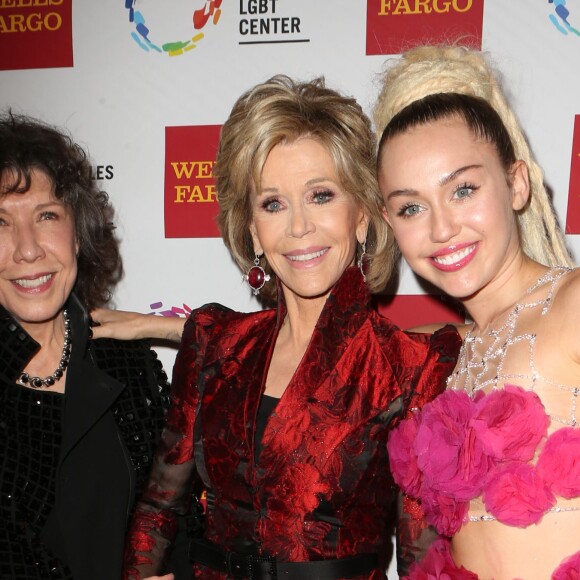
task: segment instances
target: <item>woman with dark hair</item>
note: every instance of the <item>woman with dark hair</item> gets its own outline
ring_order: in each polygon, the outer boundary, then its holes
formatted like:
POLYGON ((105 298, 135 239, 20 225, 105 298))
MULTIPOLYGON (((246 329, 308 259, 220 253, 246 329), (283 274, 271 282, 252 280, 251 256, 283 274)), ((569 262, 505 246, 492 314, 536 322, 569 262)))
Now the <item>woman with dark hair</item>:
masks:
POLYGON ((168 388, 166 377, 154 353, 144 341, 92 340, 87 310, 105 304, 123 271, 108 196, 96 187, 86 153, 64 133, 35 119, 8 113, 0 118, 0 577, 18 579, 43 578, 89 580, 120 578, 126 525, 136 496, 145 481, 164 420, 168 388))

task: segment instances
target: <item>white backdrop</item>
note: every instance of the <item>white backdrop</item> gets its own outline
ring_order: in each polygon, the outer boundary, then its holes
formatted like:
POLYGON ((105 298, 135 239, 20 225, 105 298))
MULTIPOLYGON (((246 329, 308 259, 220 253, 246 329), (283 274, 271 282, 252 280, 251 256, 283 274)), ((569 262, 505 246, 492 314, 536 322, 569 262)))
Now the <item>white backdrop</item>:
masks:
MULTIPOLYGON (((367 9, 381 12, 385 26, 412 27, 417 20, 409 17, 411 12, 423 12, 425 31, 441 25, 441 20, 481 9, 482 0, 258 0, 0 0, 0 104, 68 128, 77 140, 89 148, 98 175, 115 205, 126 274, 114 297, 119 308, 158 312, 216 301, 242 311, 258 308, 219 238, 165 238, 165 127, 219 126, 224 122, 236 98, 246 89, 278 72, 305 79, 324 74, 328 84, 356 97, 369 113, 378 88, 377 77, 389 55, 367 53, 367 9), (49 32, 59 23, 56 15, 72 3, 72 66, 34 64, 41 54, 54 48, 49 32), (271 34, 247 34, 252 19, 267 19, 271 34), (171 56, 161 44, 193 38, 181 53, 171 56), (192 16, 195 10, 212 12, 206 25, 193 31, 192 16), (141 19, 150 32, 140 33, 137 24, 141 19)), ((485 0, 480 28, 483 49, 489 51, 503 76, 511 98, 554 195, 554 203, 562 223, 566 224, 569 194, 572 201, 570 211, 580 212, 580 134, 578 122, 575 150, 573 146, 575 119, 580 110, 580 0, 485 0)), ((417 295, 421 289, 405 267, 400 286, 400 294, 417 295)), ((569 243, 580 258, 580 240, 570 230, 569 243)), ((162 350, 163 361, 171 369, 174 351, 162 350)), ((65 18, 59 32, 67 35, 65 18)), ((188 159, 186 147, 181 158, 188 159)))

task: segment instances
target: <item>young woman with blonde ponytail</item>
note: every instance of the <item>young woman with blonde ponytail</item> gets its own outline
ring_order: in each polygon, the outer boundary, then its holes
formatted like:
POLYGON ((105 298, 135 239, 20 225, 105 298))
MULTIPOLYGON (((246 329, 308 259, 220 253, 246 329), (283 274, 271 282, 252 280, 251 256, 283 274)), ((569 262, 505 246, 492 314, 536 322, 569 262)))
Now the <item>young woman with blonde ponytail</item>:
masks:
POLYGON ((414 412, 390 434, 388 446, 393 475, 405 494, 403 502, 415 533, 400 543, 412 555, 424 541, 428 524, 440 534, 423 559, 410 567, 408 578, 565 580, 580 577, 580 431, 577 427, 580 387, 580 349, 577 334, 579 324, 580 272, 574 268, 543 182, 542 171, 534 159, 519 124, 502 91, 498 77, 483 54, 461 47, 423 47, 409 51, 384 75, 384 85, 375 109, 375 122, 379 132, 378 173, 386 214, 404 258, 416 273, 462 303, 473 321, 461 330, 463 346, 444 393, 414 412))
POLYGON ((388 69, 373 112, 373 117, 379 137, 394 115, 409 104, 431 94, 452 92, 479 97, 487 101, 499 115, 512 141, 516 158, 524 161, 528 169, 530 185, 530 201, 524 210, 518 213, 523 251, 530 257, 546 265, 574 265, 552 207, 543 179, 543 171, 534 158, 520 125, 502 90, 499 75, 490 65, 483 53, 458 46, 422 46, 406 52, 397 64, 388 69))

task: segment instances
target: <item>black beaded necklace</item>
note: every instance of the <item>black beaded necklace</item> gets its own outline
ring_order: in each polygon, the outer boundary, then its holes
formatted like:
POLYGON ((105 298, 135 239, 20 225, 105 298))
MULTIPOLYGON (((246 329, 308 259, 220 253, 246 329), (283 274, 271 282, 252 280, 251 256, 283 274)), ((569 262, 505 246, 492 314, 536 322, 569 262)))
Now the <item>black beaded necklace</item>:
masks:
POLYGON ((69 363, 71 351, 70 347, 71 343, 70 336, 70 322, 66 308, 63 312, 64 324, 64 343, 61 358, 57 369, 50 375, 44 378, 38 377, 31 377, 27 372, 22 372, 18 380, 22 385, 27 385, 33 388, 49 387, 53 385, 63 377, 65 370, 69 363))

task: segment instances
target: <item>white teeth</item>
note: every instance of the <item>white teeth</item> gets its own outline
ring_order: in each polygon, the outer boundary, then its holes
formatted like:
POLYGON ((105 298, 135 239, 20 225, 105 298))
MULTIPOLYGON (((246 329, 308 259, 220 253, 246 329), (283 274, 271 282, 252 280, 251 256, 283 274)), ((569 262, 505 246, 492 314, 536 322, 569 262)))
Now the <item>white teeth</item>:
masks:
POLYGON ((15 283, 24 288, 33 289, 41 286, 47 282, 51 279, 52 275, 48 274, 50 275, 45 275, 35 279, 20 279, 14 280, 15 283))
POLYGON ((289 255, 287 256, 289 260, 302 262, 307 261, 321 256, 327 251, 326 249, 315 252, 306 254, 296 255, 289 255))
POLYGON ((473 251, 475 246, 470 246, 457 252, 450 254, 433 258, 437 263, 444 265, 451 265, 458 262, 464 258, 468 255, 473 251))

